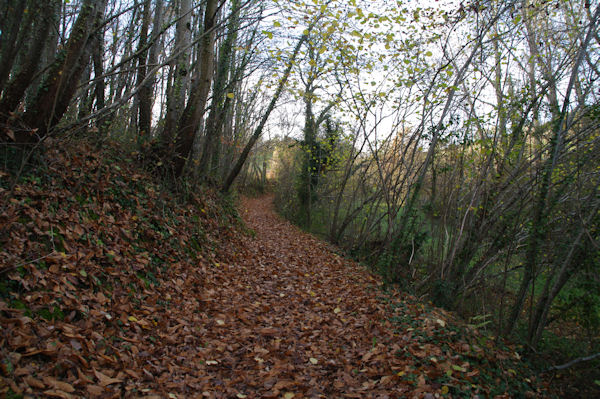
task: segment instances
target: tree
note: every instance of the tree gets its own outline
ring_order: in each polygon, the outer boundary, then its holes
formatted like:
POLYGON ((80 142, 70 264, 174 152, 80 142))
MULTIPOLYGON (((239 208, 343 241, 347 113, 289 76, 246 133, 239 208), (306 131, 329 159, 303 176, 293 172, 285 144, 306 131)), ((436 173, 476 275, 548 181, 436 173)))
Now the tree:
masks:
POLYGON ((16 136, 16 143, 32 143, 45 137, 58 123, 65 112, 76 90, 79 79, 88 61, 93 41, 92 38, 93 34, 99 27, 104 10, 105 0, 84 0, 81 6, 81 10, 74 25, 65 48, 57 56, 35 97, 23 116, 24 122, 34 130, 26 132, 19 132, 16 136))

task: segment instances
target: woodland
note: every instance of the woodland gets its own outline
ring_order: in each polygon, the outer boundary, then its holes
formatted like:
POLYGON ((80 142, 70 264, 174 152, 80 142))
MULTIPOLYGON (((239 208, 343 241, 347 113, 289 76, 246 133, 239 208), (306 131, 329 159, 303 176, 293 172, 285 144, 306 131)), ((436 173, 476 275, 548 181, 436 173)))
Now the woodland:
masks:
POLYGON ((286 398, 593 397, 600 394, 600 9, 598 0, 306 0, 0 0, 0 394, 11 398, 50 397, 286 398))

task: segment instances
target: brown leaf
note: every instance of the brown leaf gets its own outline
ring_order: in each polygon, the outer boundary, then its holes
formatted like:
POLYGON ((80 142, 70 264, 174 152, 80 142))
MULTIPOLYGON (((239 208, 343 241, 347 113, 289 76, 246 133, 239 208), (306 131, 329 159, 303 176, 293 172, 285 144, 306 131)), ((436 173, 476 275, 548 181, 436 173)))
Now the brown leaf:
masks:
POLYGON ((122 380, 116 378, 112 378, 94 369, 94 373, 97 378, 98 378, 100 386, 105 387, 109 385, 122 382, 122 380))
POLYGON ((73 396, 66 392, 58 390, 47 390, 43 392, 47 397, 52 397, 65 399, 69 399, 73 398, 73 396))
POLYGON ((44 382, 46 385, 57 389, 65 392, 70 393, 75 391, 74 387, 70 384, 53 378, 48 376, 47 376, 43 378, 44 382))
POLYGON ((90 395, 95 396, 100 396, 106 390, 102 387, 97 385, 87 385, 86 388, 87 391, 90 395))
POLYGON ((24 379, 25 382, 30 386, 34 388, 42 389, 45 388, 46 385, 41 381, 31 376, 25 376, 24 379))

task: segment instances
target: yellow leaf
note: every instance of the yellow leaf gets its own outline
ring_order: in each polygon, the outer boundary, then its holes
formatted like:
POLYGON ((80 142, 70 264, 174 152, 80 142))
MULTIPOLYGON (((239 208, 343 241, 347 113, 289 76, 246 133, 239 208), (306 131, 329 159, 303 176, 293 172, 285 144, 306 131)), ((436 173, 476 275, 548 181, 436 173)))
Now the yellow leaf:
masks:
POLYGON ((129 316, 128 319, 129 321, 134 322, 138 322, 138 318, 137 320, 134 316, 129 316))
POLYGON ((303 35, 308 35, 309 34, 309 30, 307 29, 303 31, 303 35))
POLYGON ((233 99, 235 97, 234 93, 230 92, 231 93, 227 93, 227 97, 230 99, 233 99))
POLYGON ((281 27, 281 23, 277 21, 274 21, 273 24, 275 27, 281 27))
POLYGON ((236 395, 236 396, 241 399, 246 398, 247 396, 243 394, 239 393, 236 395))
POLYGON ((309 294, 314 297, 315 295, 316 297, 316 293, 313 291, 309 291, 309 294))
POLYGON ((285 398, 283 399, 290 399, 294 398, 295 394, 291 392, 286 392, 288 393, 285 393, 283 397, 285 398))
POLYGON ((337 314, 341 312, 341 309, 338 307, 337 306, 334 310, 334 313, 337 314))
POLYGON ((449 390, 448 386, 443 386, 441 390, 441 393, 444 395, 448 394, 449 390))
POLYGON ((315 365, 318 364, 318 360, 316 358, 312 358, 312 356, 309 360, 311 364, 315 365))

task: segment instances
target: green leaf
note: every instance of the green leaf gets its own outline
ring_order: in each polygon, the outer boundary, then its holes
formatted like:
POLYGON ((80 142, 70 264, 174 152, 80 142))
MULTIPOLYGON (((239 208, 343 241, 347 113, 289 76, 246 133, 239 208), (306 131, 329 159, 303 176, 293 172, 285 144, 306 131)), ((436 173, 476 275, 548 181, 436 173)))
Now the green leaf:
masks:
POLYGON ((273 33, 269 31, 263 30, 262 33, 266 35, 269 39, 273 39, 273 33))

